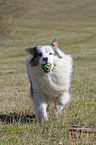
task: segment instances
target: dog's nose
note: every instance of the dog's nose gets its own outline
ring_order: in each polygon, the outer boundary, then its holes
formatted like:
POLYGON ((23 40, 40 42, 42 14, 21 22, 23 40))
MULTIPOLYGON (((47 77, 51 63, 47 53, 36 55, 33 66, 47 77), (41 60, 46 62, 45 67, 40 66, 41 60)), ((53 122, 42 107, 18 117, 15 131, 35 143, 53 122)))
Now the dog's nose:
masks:
POLYGON ((47 62, 48 61, 48 57, 44 57, 43 60, 43 61, 47 62))

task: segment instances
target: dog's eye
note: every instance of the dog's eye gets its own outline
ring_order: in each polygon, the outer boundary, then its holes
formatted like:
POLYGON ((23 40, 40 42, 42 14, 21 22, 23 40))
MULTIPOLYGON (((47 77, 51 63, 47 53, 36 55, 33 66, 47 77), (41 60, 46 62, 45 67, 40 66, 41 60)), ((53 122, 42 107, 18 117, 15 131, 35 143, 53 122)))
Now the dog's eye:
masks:
POLYGON ((53 53, 49 53, 49 55, 55 55, 53 53))
POLYGON ((37 54, 41 57, 42 55, 42 53, 37 54))

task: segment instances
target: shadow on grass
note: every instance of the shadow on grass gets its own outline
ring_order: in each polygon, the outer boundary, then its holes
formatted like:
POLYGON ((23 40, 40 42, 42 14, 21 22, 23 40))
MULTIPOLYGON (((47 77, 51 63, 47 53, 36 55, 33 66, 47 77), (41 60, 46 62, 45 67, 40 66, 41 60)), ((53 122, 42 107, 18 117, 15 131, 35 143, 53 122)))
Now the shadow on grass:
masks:
POLYGON ((0 114, 0 121, 6 123, 17 123, 15 122, 22 123, 32 123, 35 118, 36 118, 35 114, 31 115, 22 113, 18 114, 17 115, 14 111, 14 113, 10 113, 9 115, 5 114, 0 114))

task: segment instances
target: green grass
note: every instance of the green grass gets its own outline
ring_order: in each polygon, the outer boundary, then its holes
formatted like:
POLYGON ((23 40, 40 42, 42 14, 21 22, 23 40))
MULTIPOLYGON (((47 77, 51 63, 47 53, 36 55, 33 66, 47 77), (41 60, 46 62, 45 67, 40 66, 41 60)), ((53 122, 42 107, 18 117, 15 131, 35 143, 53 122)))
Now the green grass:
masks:
POLYGON ((15 32, 13 36, 9 37, 1 37, 0 40, 0 105, 0 145, 15 145, 40 144, 49 145, 54 144, 75 145, 89 144, 95 145, 96 125, 96 116, 95 112, 96 102, 96 41, 96 0, 72 0, 58 0, 45 0, 47 1, 39 0, 33 1, 28 1, 29 10, 26 6, 26 3, 22 3, 22 7, 24 7, 27 12, 20 11, 22 15, 15 19, 14 24, 14 31, 13 30, 13 22, 12 25, 12 32, 15 32), (49 117, 49 121, 43 124, 38 122, 34 116, 33 104, 29 96, 29 83, 26 71, 25 64, 25 60, 28 55, 24 50, 26 46, 34 46, 39 45, 50 44, 55 37, 58 40, 59 48, 63 50, 66 54, 70 54, 73 56, 74 66, 73 64, 72 87, 71 95, 72 97, 71 102, 67 105, 65 107, 61 114, 57 118, 52 115, 53 104, 50 108, 49 117), (72 131, 72 128, 87 128, 91 131, 72 131))

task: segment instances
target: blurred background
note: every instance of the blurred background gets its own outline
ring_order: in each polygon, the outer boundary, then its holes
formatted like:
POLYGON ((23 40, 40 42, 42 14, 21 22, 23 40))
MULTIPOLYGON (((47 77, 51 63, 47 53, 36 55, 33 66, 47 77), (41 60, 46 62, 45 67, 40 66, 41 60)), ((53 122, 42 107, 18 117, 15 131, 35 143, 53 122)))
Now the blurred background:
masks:
MULTIPOLYGON (((38 24, 42 24, 39 27, 41 27, 45 26, 47 30, 48 29, 50 30, 51 25, 53 24, 54 26, 58 24, 62 26, 62 22, 65 25, 70 24, 70 25, 78 23, 82 25, 83 24, 94 22, 95 25, 96 19, 96 1, 94 0, 84 0, 86 1, 80 0, 57 0, 52 0, 54 1, 48 0, 34 0, 36 1, 30 0, 0 0, 0 36, 4 35, 11 36, 15 36, 16 32, 16 25, 17 27, 20 23, 22 26, 26 24, 31 25, 31 28, 34 28, 34 24, 37 24, 37 28, 38 30, 38 24), (46 27, 45 25, 43 24, 46 24, 46 27)), ((60 29, 60 28, 61 27, 57 28, 60 29)), ((56 30, 55 29, 55 28, 52 29, 56 30)))

